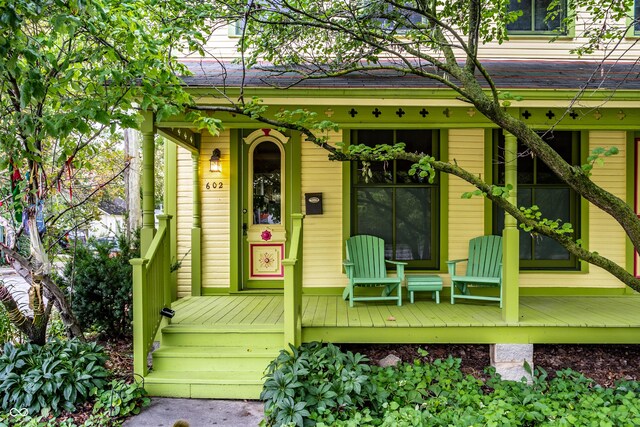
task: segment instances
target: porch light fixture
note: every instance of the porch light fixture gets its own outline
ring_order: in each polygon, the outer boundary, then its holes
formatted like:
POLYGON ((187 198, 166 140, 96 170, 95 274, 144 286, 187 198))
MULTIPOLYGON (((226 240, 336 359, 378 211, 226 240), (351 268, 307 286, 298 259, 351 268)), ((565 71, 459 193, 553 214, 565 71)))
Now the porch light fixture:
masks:
POLYGON ((213 172, 222 172, 222 168, 220 160, 221 156, 221 151, 217 148, 213 150, 210 160, 210 171, 213 172))
POLYGON ((170 319, 174 317, 175 313, 175 311, 169 308, 165 307, 160 310, 160 315, 162 316, 170 319))

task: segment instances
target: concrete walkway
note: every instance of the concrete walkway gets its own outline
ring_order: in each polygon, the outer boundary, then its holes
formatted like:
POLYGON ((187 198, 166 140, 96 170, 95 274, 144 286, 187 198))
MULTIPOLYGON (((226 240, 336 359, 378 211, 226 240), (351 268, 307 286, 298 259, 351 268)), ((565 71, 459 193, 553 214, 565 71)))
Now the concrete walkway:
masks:
POLYGON ((247 427, 258 426, 263 417, 263 403, 259 401, 194 399, 162 398, 153 398, 150 406, 142 409, 141 413, 127 420, 122 426, 127 427, 178 427, 207 427, 212 426, 235 427, 247 427), (189 424, 175 424, 181 420, 189 424))

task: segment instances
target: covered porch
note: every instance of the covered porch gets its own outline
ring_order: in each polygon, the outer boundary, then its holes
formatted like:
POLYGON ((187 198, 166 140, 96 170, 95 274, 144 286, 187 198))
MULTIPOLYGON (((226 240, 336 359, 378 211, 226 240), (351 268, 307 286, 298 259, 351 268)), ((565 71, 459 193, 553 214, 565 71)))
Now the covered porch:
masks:
MULTIPOLYGON (((560 294, 540 288, 535 296, 525 292, 531 283, 520 284, 519 259, 519 231, 513 217, 505 218, 502 261, 502 310, 496 303, 462 302, 451 305, 445 295, 438 305, 425 292, 413 305, 405 299, 403 306, 377 302, 361 303, 352 308, 339 295, 343 278, 340 261, 344 238, 349 236, 348 227, 335 227, 335 223, 347 221, 350 215, 341 212, 330 221, 302 215, 302 188, 297 180, 291 180, 289 211, 284 215, 290 227, 281 260, 282 279, 278 289, 242 287, 241 245, 246 241, 240 199, 248 199, 236 177, 240 168, 237 164, 224 185, 227 196, 205 192, 203 174, 209 161, 204 155, 211 146, 201 147, 201 135, 185 128, 185 123, 169 123, 162 127, 155 123, 152 115, 147 115, 143 129, 144 148, 142 258, 134 261, 134 369, 145 381, 145 388, 154 395, 194 397, 258 398, 264 369, 281 349, 304 342, 319 341, 339 343, 508 343, 516 344, 557 343, 638 343, 640 322, 640 296, 629 295, 622 289, 603 289, 603 295, 584 294, 576 287, 571 294, 560 294), (182 180, 183 192, 192 192, 188 216, 178 211, 176 169, 165 181, 165 215, 159 217, 159 229, 154 226, 154 134, 160 134, 172 142, 165 149, 165 164, 176 163, 176 145, 186 149, 190 157, 182 180), (176 218, 183 217, 182 236, 188 235, 190 257, 188 295, 178 300, 175 264, 178 260, 176 218), (338 262, 328 263, 322 256, 317 262, 316 240, 324 240, 328 234, 336 238, 320 249, 337 256, 338 262), (208 222, 203 203, 204 195, 221 207, 218 216, 208 222), (216 262, 229 267, 226 276, 206 269, 216 262), (215 233, 228 237, 220 251, 212 242, 215 233), (148 355, 155 341, 160 341, 160 348, 153 353, 153 368, 149 372, 148 355), (214 248, 229 258, 212 260, 214 248), (305 246, 303 236, 313 243, 305 246)), ((457 256, 470 237, 458 231, 471 218, 483 218, 468 233, 488 231, 483 200, 475 201, 476 210, 450 208, 457 213, 442 217, 442 267, 433 274, 445 275, 444 262, 457 256)), ((505 180, 513 190, 509 197, 514 200, 517 185, 516 138, 505 134, 505 180)), ((243 145, 239 132, 225 143, 232 159, 243 145)), ((336 193, 340 202, 349 192, 340 180, 336 193)), ((454 184, 442 187, 457 196, 464 187, 454 184)), ((559 283, 558 278, 548 277, 544 283, 559 283)), ((487 132, 481 129, 472 135, 488 136, 487 132)), ((582 281, 584 272, 570 273, 582 281)), ((466 133, 450 136, 466 139, 466 133)))

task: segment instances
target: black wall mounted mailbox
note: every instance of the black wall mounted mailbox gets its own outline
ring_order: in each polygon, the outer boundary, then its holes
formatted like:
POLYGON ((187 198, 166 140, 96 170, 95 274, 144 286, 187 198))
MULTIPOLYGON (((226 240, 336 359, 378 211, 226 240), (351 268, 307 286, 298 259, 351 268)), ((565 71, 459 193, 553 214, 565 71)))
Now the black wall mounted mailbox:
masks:
POLYGON ((319 215, 323 214, 322 193, 305 193, 305 201, 306 215, 319 215))

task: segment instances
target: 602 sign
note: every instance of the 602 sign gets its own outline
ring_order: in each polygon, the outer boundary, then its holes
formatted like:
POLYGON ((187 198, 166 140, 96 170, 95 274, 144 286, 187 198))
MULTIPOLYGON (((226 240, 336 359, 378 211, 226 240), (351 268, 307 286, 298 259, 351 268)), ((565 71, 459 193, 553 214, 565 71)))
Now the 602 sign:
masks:
POLYGON ((210 190, 223 189, 223 182, 206 182, 205 187, 206 190, 210 190))

